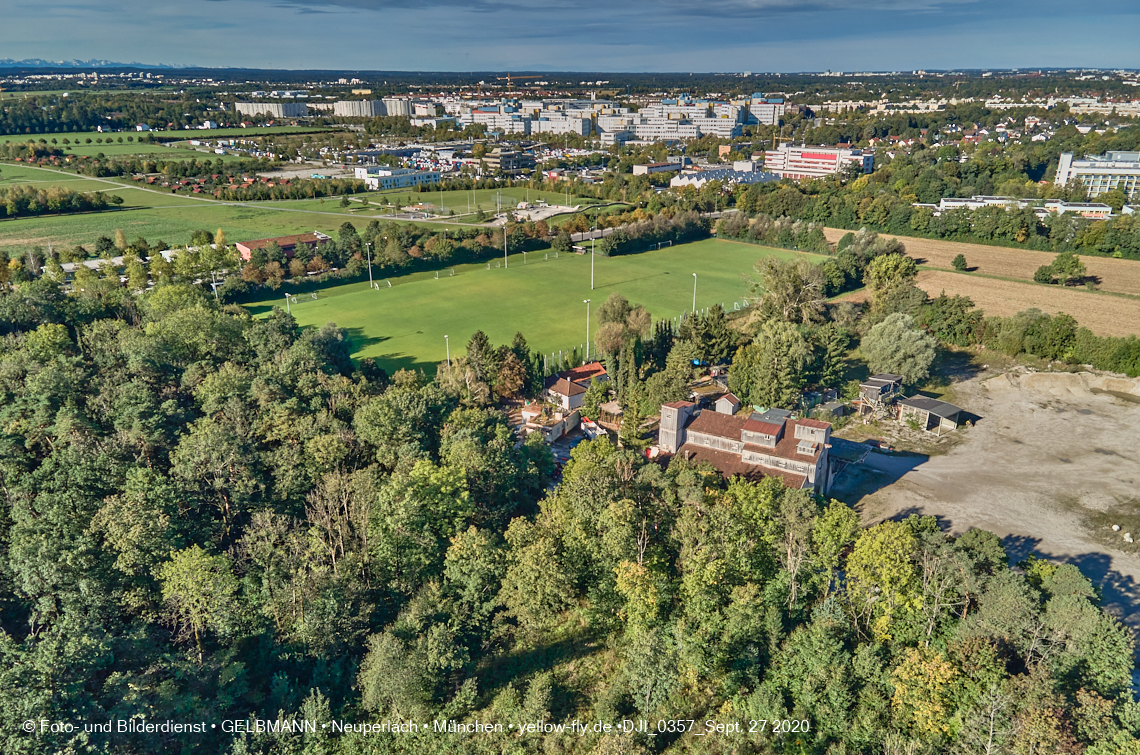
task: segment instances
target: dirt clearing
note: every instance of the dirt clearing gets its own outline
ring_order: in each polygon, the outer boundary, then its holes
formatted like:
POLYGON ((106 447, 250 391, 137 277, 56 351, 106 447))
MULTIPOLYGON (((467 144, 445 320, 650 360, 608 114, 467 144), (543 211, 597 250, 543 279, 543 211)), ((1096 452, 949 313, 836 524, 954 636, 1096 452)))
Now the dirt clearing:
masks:
MULTIPOLYGON (((1032 281, 1034 273, 1040 266, 1050 264, 1057 255, 1048 252, 900 236, 896 237, 905 244, 908 255, 926 265, 952 270, 952 260, 958 254, 964 254, 971 272, 1032 281)), ((1099 279, 1099 287, 1104 291, 1140 295, 1140 261, 1088 256, 1082 258, 1089 276, 1099 279)), ((827 228, 824 233, 829 242, 835 243, 849 231, 827 228)), ((880 234, 887 237, 894 237, 889 234, 880 234)))
MULTIPOLYGON (((1076 290, 1009 281, 931 270, 921 270, 915 284, 934 298, 945 292, 948 296, 961 295, 968 296, 985 314, 1006 317, 1031 308, 1036 308, 1049 314, 1067 313, 1094 333, 1101 336, 1117 336, 1140 335, 1140 300, 1076 290)), ((841 298, 853 301, 864 301, 870 294, 865 290, 859 290, 841 298)))
POLYGON ((993 377, 973 378, 954 384, 956 404, 980 417, 975 426, 958 430, 962 440, 943 455, 930 457, 914 454, 869 454, 865 465, 844 470, 830 494, 854 504, 868 524, 913 513, 936 516, 955 534, 979 527, 1001 536, 1013 563, 1032 553, 1076 565, 1103 590, 1106 606, 1136 630, 1140 626, 1140 453, 1140 382, 1088 374, 1011 372, 993 377), (1125 532, 1137 543, 1126 543, 1125 532))

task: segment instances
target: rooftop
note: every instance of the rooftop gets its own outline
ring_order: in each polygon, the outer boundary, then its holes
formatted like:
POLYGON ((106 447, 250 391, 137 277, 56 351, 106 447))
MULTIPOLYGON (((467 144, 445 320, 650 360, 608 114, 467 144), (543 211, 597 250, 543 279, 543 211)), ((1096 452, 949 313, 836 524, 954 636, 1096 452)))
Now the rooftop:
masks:
POLYGON ((293 247, 301 243, 306 243, 311 244, 322 243, 329 240, 330 236, 317 232, 299 234, 255 240, 243 242, 239 242, 239 246, 249 249, 257 249, 264 248, 275 242, 279 246, 283 249, 293 247))
POLYGON ((764 422, 749 418, 744 425, 744 430, 757 433, 774 436, 780 434, 783 429, 783 425, 768 422, 764 422))
POLYGON ((898 400, 899 405, 912 407, 923 411, 927 411, 936 416, 947 418, 955 416, 962 411, 960 408, 949 403, 921 396, 917 396, 912 398, 902 398, 898 400))
POLYGON ((583 394, 588 390, 577 383, 560 377, 554 384, 549 387, 550 391, 559 395, 568 396, 574 396, 583 394))
POLYGON ((806 486, 807 476, 786 471, 759 466, 742 461, 740 454, 716 450, 701 446, 687 443, 678 450, 677 456, 698 462, 704 461, 710 463, 727 478, 738 476, 753 482, 757 482, 766 477, 775 477, 781 479, 788 488, 800 489, 806 486))
POLYGON ((741 441, 741 433, 745 426, 746 418, 706 410, 700 412, 688 423, 687 430, 741 441))

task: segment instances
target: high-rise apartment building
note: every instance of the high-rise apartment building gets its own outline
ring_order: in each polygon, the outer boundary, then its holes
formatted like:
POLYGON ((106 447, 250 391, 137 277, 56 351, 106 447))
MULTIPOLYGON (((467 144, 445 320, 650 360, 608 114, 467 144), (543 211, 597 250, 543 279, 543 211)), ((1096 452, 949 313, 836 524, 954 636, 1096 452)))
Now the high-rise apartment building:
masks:
POLYGON ((1061 187, 1073 180, 1078 180, 1086 186, 1090 199, 1118 188, 1130 199, 1140 197, 1140 152, 1111 151, 1102 156, 1087 156, 1083 159, 1074 159, 1073 153, 1063 153, 1060 157, 1055 183, 1061 187))

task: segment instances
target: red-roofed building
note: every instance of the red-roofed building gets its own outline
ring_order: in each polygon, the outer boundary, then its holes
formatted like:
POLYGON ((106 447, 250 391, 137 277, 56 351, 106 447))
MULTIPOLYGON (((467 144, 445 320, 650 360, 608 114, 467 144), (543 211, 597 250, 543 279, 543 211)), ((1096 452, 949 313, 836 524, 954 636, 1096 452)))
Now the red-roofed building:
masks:
POLYGON ((688 402, 675 402, 662 406, 659 436, 659 446, 663 452, 711 462, 726 476, 740 475, 750 479, 766 476, 778 476, 790 487, 810 487, 822 493, 828 492, 831 474, 828 452, 830 445, 830 423, 808 419, 796 420, 774 410, 763 415, 737 416, 709 410, 695 411, 695 405, 688 402))
POLYGON ((546 390, 548 399, 552 402, 561 405, 566 411, 571 411, 582 406, 584 402, 584 395, 591 381, 596 379, 600 382, 608 380, 608 375, 604 367, 598 362, 593 362, 573 369, 564 371, 546 379, 546 390))
POLYGON ((263 249, 275 242, 282 250, 287 258, 292 256, 298 244, 308 244, 315 247, 320 246, 331 240, 331 236, 315 231, 310 233, 262 239, 244 242, 239 242, 235 245, 243 260, 249 261, 252 250, 263 249))

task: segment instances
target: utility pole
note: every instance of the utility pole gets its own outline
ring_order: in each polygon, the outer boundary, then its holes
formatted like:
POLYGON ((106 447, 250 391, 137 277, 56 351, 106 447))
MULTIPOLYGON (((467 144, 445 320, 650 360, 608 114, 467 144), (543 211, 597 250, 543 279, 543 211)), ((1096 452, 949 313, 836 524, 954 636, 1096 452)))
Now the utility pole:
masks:
POLYGON ((375 288, 373 281, 373 278, 370 253, 372 242, 366 242, 366 246, 368 261, 367 260, 368 268, 370 286, 370 290, 371 289, 375 288))
POLYGON ((449 336, 445 334, 445 345, 447 356, 447 362, 450 369, 451 366, 450 360, 449 341, 449 336))
POLYGON ((590 326, 590 309, 589 307, 591 299, 582 300, 587 306, 586 334, 585 353, 585 361, 584 363, 589 361, 589 350, 590 342, 589 338, 590 326))
POLYGON ((504 269, 508 268, 507 243, 507 235, 508 237, 507 229, 507 225, 505 221, 503 229, 504 241, 504 269))
POLYGON ((696 300, 697 278, 697 274, 693 273, 694 282, 693 297, 693 305, 692 310, 695 315, 696 312, 696 300))

